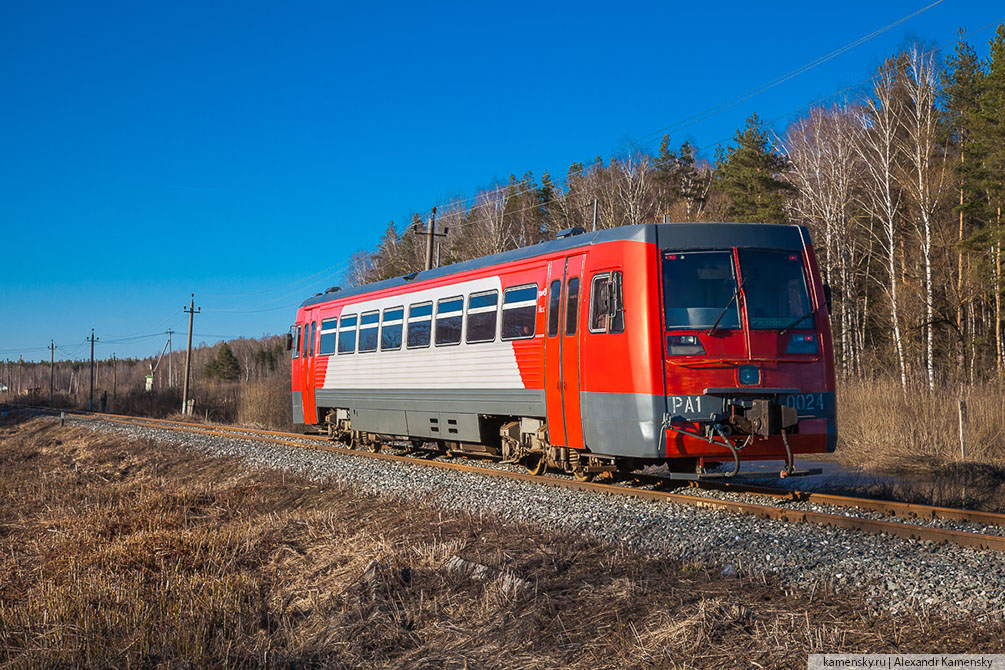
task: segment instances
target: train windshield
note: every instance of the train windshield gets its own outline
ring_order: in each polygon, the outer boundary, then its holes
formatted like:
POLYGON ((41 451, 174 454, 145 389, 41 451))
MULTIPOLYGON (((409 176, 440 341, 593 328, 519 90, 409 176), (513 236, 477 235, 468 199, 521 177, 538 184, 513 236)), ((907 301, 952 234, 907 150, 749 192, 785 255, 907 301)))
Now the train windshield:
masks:
POLYGON ((738 329, 740 325, 738 302, 735 298, 738 288, 731 251, 700 251, 696 252, 665 252, 662 267, 662 274, 665 318, 668 329, 690 329, 711 328, 714 324, 717 330, 738 329))
POLYGON ((758 249, 742 249, 738 252, 749 328, 753 330, 773 330, 799 328, 813 328, 814 323, 802 256, 799 252, 758 249))

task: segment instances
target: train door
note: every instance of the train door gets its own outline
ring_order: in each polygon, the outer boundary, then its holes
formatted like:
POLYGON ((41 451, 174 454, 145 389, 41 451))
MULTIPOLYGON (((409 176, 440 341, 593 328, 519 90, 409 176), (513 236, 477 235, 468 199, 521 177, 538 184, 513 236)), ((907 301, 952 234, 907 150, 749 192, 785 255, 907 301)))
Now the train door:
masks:
POLYGON ((293 401, 294 423, 303 423, 303 399, 302 397, 304 384, 301 368, 301 356, 302 346, 301 341, 302 337, 303 325, 298 321, 291 329, 292 338, 291 386, 294 394, 293 401))
POLYGON ((302 371, 303 388, 304 416, 305 424, 317 424, 316 415, 315 390, 316 344, 315 340, 317 326, 316 322, 317 310, 307 310, 305 318, 303 340, 302 371))
POLYGON ((579 329, 584 254, 550 262, 549 272, 548 305, 545 359, 546 397, 549 431, 549 440, 553 445, 583 448, 582 418, 580 404, 579 329))

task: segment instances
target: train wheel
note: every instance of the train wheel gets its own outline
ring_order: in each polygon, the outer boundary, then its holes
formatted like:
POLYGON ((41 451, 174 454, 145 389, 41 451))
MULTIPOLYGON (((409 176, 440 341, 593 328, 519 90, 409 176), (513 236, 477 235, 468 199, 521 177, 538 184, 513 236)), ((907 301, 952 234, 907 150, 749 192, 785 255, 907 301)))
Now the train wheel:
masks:
POLYGON ((523 463, 528 472, 533 475, 538 476, 542 475, 547 469, 547 462, 544 454, 532 454, 524 459, 523 463))
POLYGON ((589 473, 582 469, 578 468, 572 471, 573 476, 575 477, 577 481, 586 482, 591 482, 594 478, 594 473, 589 473))

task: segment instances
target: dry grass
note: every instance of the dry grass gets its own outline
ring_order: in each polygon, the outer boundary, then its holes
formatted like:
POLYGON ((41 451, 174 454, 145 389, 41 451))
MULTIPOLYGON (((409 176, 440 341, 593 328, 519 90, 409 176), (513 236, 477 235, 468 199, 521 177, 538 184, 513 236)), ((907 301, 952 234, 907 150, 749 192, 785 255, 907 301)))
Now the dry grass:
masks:
POLYGON ((292 416, 291 385, 288 378, 274 377, 270 379, 247 383, 241 386, 238 402, 237 420, 239 424, 262 428, 288 431, 293 429, 292 416))
POLYGON ((924 472, 945 463, 965 461, 1005 467, 1005 385, 988 383, 968 387, 963 395, 967 406, 968 424, 967 428, 968 456, 963 460, 960 447, 958 405, 959 393, 955 390, 945 389, 932 393, 922 389, 914 389, 904 393, 894 379, 863 382, 848 381, 839 384, 838 417, 841 440, 838 449, 839 457, 846 462, 877 469, 924 472))
POLYGON ((893 379, 840 383, 838 402, 839 444, 833 458, 846 465, 904 476, 900 482, 856 486, 851 493, 912 502, 998 511, 1005 511, 1005 385, 988 383, 969 387, 961 394, 966 403, 967 418, 966 433, 968 450, 966 459, 961 453, 958 409, 959 391, 946 389, 935 393, 920 388, 904 392, 893 379))
POLYGON ((855 597, 826 591, 788 595, 773 582, 721 578, 716 568, 654 559, 584 539, 357 494, 275 472, 249 472, 233 460, 204 458, 152 443, 130 442, 41 419, 1 429, 0 455, 0 667, 182 667, 607 668, 720 668, 755 660, 764 667, 803 667, 811 651, 1005 651, 1005 629, 998 623, 949 622, 922 611, 901 619, 873 613, 855 597), (450 568, 454 555, 487 567, 479 576, 450 568))

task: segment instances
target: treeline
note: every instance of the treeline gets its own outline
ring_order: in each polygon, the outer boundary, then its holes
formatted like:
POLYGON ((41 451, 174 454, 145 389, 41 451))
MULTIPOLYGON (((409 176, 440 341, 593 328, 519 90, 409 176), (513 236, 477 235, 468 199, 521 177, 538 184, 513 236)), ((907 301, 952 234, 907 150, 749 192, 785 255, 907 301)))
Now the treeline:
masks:
MULTIPOLYGON (((191 379, 197 402, 201 387, 226 382, 255 382, 280 376, 289 379, 290 366, 289 353, 285 348, 285 338, 281 336, 267 336, 259 339, 243 338, 207 345, 203 343, 192 349, 191 379)), ((158 363, 158 357, 95 360, 95 399, 105 393, 114 396, 145 392, 147 375, 153 374, 152 390, 159 393, 181 388, 185 369, 185 351, 174 351, 169 362, 167 353, 158 363)), ((90 360, 56 361, 50 374, 49 361, 30 362, 4 361, 0 365, 0 384, 7 386, 11 395, 30 393, 37 396, 48 396, 51 373, 54 393, 69 397, 78 403, 86 400, 90 392, 90 360)))
MULTIPOLYGON (((436 244, 441 265, 548 240, 560 229, 578 226, 603 228, 661 220, 799 223, 811 228, 825 279, 834 288, 833 326, 839 370, 847 377, 864 378, 893 373, 904 387, 914 380, 928 387, 1003 375, 1005 356, 1002 328, 1002 203, 1005 198, 1005 29, 1003 23, 991 40, 989 58, 980 60, 963 35, 947 57, 915 47, 889 57, 859 97, 833 106, 815 106, 778 136, 768 132, 755 114, 711 160, 702 160, 689 142, 675 148, 665 135, 657 152, 641 148, 588 164, 573 164, 561 185, 546 173, 538 180, 530 172, 479 192, 470 200, 455 199, 437 212, 437 229, 448 231, 436 244)), ((417 214, 403 231, 391 221, 376 249, 355 254, 348 280, 356 285, 423 269, 425 225, 417 214)))

